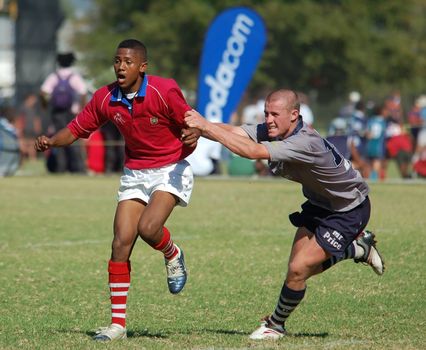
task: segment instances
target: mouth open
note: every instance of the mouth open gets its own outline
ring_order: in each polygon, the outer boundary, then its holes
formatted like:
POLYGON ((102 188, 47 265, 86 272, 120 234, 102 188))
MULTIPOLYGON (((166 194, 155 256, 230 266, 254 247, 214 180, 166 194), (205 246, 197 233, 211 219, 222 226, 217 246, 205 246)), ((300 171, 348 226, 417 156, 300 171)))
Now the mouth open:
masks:
POLYGON ((125 75, 120 73, 121 74, 117 74, 117 81, 120 85, 124 83, 125 81, 125 77, 126 79, 125 75))

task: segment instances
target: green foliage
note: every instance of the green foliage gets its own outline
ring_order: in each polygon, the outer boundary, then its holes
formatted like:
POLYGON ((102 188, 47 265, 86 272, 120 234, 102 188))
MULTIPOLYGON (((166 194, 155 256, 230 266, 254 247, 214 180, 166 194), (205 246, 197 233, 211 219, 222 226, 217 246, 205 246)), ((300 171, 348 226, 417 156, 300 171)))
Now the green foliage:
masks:
POLYGON ((252 7, 261 14, 268 29, 268 41, 266 50, 249 89, 250 95, 257 95, 260 91, 285 86, 304 91, 316 90, 320 100, 327 101, 352 89, 357 89, 374 98, 381 98, 397 87, 410 96, 425 92, 426 50, 424 22, 426 6, 423 0, 383 0, 377 1, 363 0, 329 1, 311 0, 291 1, 275 0, 263 1, 249 0, 243 1, 229 0, 213 1, 205 0, 195 1, 189 0, 173 1, 169 0, 153 1, 121 0, 119 7, 114 0, 96 0, 97 9, 88 15, 85 26, 76 23, 79 33, 75 39, 76 46, 85 53, 90 74, 94 76, 98 85, 107 83, 113 79, 110 68, 112 56, 119 41, 125 38, 134 37, 144 41, 150 53, 150 73, 173 77, 184 87, 196 90, 198 67, 205 32, 211 20, 221 11, 229 6, 244 5, 252 7))
POLYGON ((95 344, 90 337, 94 329, 110 322, 110 306, 107 279, 107 262, 110 256, 111 232, 118 177, 88 177, 63 175, 57 176, 3 178, 0 193, 0 213, 0 266, 2 270, 0 277, 0 349, 210 349, 384 349, 423 349, 426 342, 426 312, 424 267, 426 263, 426 250, 425 184, 371 184, 372 216, 369 228, 376 232, 381 252, 386 260, 387 270, 382 277, 376 276, 369 267, 347 261, 338 264, 325 273, 310 279, 306 298, 288 321, 289 336, 276 343, 250 341, 247 336, 259 324, 258 320, 273 310, 282 284, 294 231, 287 218, 288 214, 299 209, 303 199, 299 185, 283 180, 207 180, 197 178, 190 207, 175 209, 167 224, 175 241, 184 248, 189 272, 188 284, 180 295, 172 295, 167 291, 164 263, 161 255, 139 240, 132 254, 132 281, 128 302, 128 340, 111 344, 95 344))

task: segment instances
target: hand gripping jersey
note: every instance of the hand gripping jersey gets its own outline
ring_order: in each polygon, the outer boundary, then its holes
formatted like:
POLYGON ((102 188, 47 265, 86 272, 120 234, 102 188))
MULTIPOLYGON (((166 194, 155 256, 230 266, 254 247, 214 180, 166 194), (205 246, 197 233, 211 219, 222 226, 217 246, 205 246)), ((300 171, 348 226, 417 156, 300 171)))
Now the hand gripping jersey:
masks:
POLYGON ((174 80, 145 75, 141 87, 132 101, 127 100, 115 82, 96 91, 93 97, 83 110, 68 126, 73 135, 79 138, 87 138, 90 134, 108 121, 114 123, 124 137, 125 143, 125 166, 130 169, 136 170, 161 167, 182 160, 192 153, 193 149, 183 144, 181 140, 181 130, 184 126, 184 113, 191 108, 186 102, 180 89, 174 80))
POLYGON ((268 150, 270 155, 269 167, 274 174, 302 184, 303 195, 313 204, 331 211, 344 212, 354 208, 364 201, 369 192, 368 186, 358 171, 354 170, 350 162, 342 156, 332 144, 320 136, 317 131, 306 126, 299 116, 298 124, 292 135, 284 139, 269 139, 266 124, 250 125, 241 126, 254 141, 264 144, 268 150))

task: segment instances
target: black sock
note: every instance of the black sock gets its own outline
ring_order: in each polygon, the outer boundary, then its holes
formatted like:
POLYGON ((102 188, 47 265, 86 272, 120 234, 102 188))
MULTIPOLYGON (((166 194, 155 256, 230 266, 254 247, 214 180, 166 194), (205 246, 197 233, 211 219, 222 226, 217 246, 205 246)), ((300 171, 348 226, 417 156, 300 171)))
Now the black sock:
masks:
POLYGON ((285 322, 291 313, 298 305, 303 299, 305 294, 306 288, 298 291, 290 289, 284 282, 277 305, 274 312, 270 317, 270 320, 275 324, 284 328, 285 322))
POLYGON ((330 268, 330 267, 343 260, 349 259, 353 259, 355 256, 355 248, 354 244, 357 242, 353 241, 346 249, 341 257, 337 258, 338 257, 333 256, 324 262, 322 264, 323 271, 324 271, 330 268))

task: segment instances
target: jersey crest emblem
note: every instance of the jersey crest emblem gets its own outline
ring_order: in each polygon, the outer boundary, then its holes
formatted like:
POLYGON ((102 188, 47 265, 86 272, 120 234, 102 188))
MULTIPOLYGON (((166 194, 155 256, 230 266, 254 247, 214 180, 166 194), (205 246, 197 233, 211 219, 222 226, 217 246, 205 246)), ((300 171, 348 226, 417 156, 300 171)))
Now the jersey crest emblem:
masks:
POLYGON ((150 120, 151 125, 155 125, 158 124, 158 117, 151 117, 150 120))

